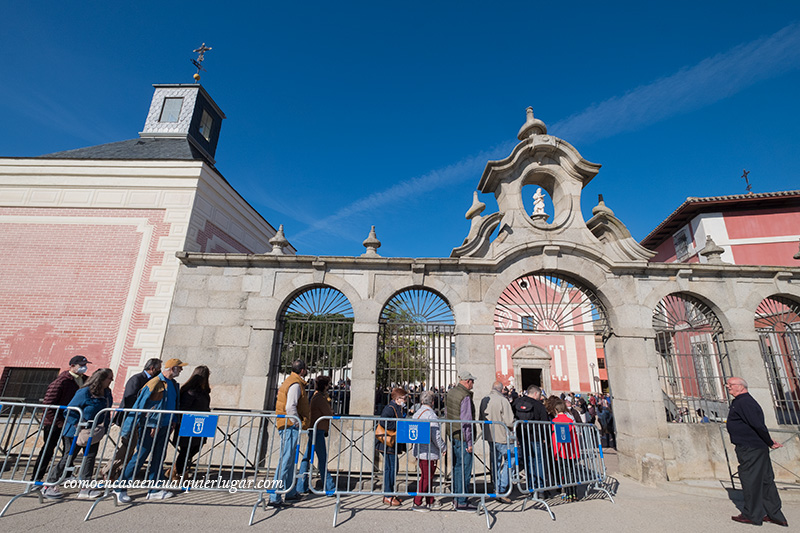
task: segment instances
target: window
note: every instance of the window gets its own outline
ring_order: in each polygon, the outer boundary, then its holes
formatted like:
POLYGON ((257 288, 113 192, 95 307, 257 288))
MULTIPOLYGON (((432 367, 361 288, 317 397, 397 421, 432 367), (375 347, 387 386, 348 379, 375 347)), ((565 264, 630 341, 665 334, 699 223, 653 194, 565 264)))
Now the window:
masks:
POLYGON ((603 358, 598 358, 598 366, 597 364, 598 369, 605 369, 605 359, 603 358))
POLYGON ((684 230, 679 233, 673 236, 676 254, 677 261, 684 261, 689 255, 689 241, 688 236, 684 230))
POLYGON ((165 98, 163 104, 161 116, 159 121, 163 123, 173 123, 178 122, 183 102, 183 98, 165 98))
POLYGON ((43 398, 48 386, 59 375, 59 369, 45 368, 24 368, 6 367, 3 373, 1 397, 7 399, 15 399, 25 401, 32 401, 37 402, 43 398))
POLYGON ((203 110, 202 118, 200 123, 199 132, 206 140, 206 141, 210 141, 211 135, 211 131, 213 123, 213 120, 209 113, 205 110, 203 110))
POLYGON ((521 316, 521 325, 523 330, 529 331, 533 331, 535 329, 534 316, 521 316))

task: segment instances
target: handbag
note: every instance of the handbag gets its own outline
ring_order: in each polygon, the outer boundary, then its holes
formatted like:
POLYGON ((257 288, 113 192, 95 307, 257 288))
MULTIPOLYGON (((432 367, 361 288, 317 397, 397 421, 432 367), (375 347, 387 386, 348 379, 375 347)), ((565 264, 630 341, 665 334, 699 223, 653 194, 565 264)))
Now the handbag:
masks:
MULTIPOLYGON (((375 431, 376 437, 378 441, 382 443, 387 447, 394 447, 396 442, 396 430, 386 430, 379 422, 375 431)), ((395 416, 397 419, 397 412, 393 409, 395 412, 395 416)))
POLYGON ((106 431, 104 425, 98 425, 94 427, 94 431, 90 428, 84 428, 79 431, 77 438, 77 446, 85 447, 91 434, 91 439, 92 443, 97 443, 104 436, 106 431))
POLYGON ((383 444, 388 447, 394 447, 396 440, 396 430, 387 430, 379 423, 376 428, 375 432, 377 440, 383 444))

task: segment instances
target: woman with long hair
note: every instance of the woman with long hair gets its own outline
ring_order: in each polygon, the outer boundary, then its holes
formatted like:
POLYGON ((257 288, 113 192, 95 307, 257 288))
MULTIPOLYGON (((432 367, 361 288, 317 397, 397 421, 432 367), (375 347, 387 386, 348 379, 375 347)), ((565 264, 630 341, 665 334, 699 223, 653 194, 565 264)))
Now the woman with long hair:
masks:
MULTIPOLYGON (((103 420, 97 420, 95 433, 91 431, 92 423, 99 412, 103 409, 112 407, 113 401, 110 385, 114 378, 112 369, 107 368, 97 369, 72 399, 68 406, 80 408, 89 427, 81 429, 78 425, 81 421, 75 411, 69 411, 66 418, 62 435, 64 449, 65 451, 59 463, 52 468, 47 479, 47 483, 54 483, 59 480, 67 466, 72 466, 76 454, 68 454, 73 440, 77 436, 77 447, 83 448, 84 458, 79 476, 79 480, 89 480, 92 476, 95 460, 101 439, 107 433, 110 422, 110 416, 106 413, 103 420)), ((49 499, 63 499, 63 494, 56 485, 52 485, 42 490, 42 495, 49 499)), ((102 491, 83 488, 79 493, 78 498, 96 498, 102 495, 102 491)))
MULTIPOLYGON (((181 411, 210 412, 210 397, 211 389, 209 381, 210 371, 207 366, 202 365, 196 367, 187 381, 180 389, 180 401, 179 406, 181 411)), ((186 473, 193 465, 195 455, 199 452, 206 440, 204 437, 179 437, 177 441, 178 454, 170 477, 177 480, 181 473, 186 473)))

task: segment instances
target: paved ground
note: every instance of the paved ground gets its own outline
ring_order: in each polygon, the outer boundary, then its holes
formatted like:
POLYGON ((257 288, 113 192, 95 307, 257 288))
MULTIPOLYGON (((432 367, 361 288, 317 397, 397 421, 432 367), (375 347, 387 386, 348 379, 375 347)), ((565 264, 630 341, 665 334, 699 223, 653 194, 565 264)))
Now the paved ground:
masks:
MULTIPOLYGON (((198 492, 186 494, 161 502, 145 502, 144 493, 132 491, 133 505, 115 507, 111 500, 100 502, 90 522, 82 521, 92 502, 69 497, 61 502, 39 504, 37 498, 27 497, 16 501, 0 521, 0 530, 9 532, 74 530, 109 533, 153 528, 158 519, 158 530, 173 531, 188 529, 195 531, 269 530, 276 531, 323 531, 331 529, 334 512, 334 499, 322 497, 310 497, 290 508, 257 510, 252 529, 247 526, 251 509, 258 497, 253 494, 238 494, 198 492)), ((512 505, 489 503, 490 518, 494 531, 529 531, 543 527, 549 532, 576 532, 596 530, 609 530, 617 532, 666 531, 749 531, 754 527, 731 522, 730 516, 738 513, 737 504, 719 484, 650 488, 614 473, 609 476, 609 487, 615 491, 614 504, 597 492, 578 502, 570 503, 552 502, 557 520, 552 522, 544 510, 529 507, 522 512, 523 497, 515 492, 512 505)), ((485 517, 453 512, 447 505, 441 510, 425 514, 411 512, 409 500, 400 508, 390 509, 383 505, 379 497, 343 497, 337 531, 478 531, 486 527, 485 517)), ((784 513, 792 526, 800 524, 800 496, 784 491, 784 513)), ((14 486, 3 484, 0 488, 0 505, 4 505, 14 493, 14 486)), ((772 524, 763 524, 766 531, 787 531, 772 524)), ((613 457, 607 457, 610 471, 615 463, 613 457)))

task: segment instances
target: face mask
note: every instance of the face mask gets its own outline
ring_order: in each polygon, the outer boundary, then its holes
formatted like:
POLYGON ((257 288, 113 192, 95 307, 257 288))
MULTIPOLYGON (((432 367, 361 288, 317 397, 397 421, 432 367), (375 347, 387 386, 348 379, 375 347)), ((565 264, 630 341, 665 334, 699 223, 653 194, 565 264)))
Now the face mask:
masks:
POLYGON ((86 373, 87 369, 88 369, 87 366, 80 366, 76 371, 76 373, 81 375, 86 373))

